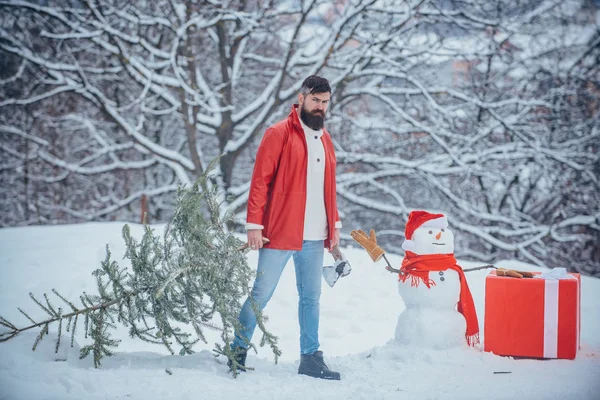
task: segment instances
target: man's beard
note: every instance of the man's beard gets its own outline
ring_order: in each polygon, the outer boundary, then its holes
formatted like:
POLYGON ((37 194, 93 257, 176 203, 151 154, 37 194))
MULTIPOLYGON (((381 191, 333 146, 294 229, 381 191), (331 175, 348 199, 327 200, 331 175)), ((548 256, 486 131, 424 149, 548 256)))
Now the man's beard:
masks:
POLYGON ((305 125, 314 130, 319 130, 323 128, 325 118, 321 111, 315 111, 314 113, 308 112, 302 105, 301 109, 300 116, 305 125))

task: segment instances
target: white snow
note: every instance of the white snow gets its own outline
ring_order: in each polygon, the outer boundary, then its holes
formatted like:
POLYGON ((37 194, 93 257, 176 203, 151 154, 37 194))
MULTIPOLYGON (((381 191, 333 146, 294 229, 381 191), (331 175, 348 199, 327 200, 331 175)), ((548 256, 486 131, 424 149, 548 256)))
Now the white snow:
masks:
MULTIPOLYGON (((164 348, 128 338, 126 329, 118 329, 114 336, 122 341, 115 356, 103 359, 103 369, 95 370, 91 359, 78 360, 78 348, 61 347, 59 354, 54 354, 54 336, 46 337, 35 352, 31 351, 36 332, 23 333, 0 345, 0 399, 221 399, 484 399, 597 399, 600 384, 600 279, 582 277, 582 317, 581 348, 576 360, 518 360, 482 352, 482 345, 471 349, 465 344, 443 350, 395 344, 394 337, 398 314, 405 308, 397 290, 397 276, 385 271, 383 259, 374 265, 364 250, 355 247, 343 249, 352 266, 352 274, 340 279, 332 289, 323 282, 321 306, 320 342, 328 365, 342 374, 342 382, 325 381, 297 375, 299 355, 296 288, 293 268, 288 264, 273 298, 264 312, 269 316, 268 327, 280 338, 279 344, 284 353, 276 366, 269 349, 260 347, 258 354, 249 353, 248 364, 256 370, 243 373, 236 380, 228 373, 225 359, 213 357, 211 350, 219 339, 216 332, 207 331, 209 343, 198 345, 196 354, 184 357, 167 355, 164 348)), ((20 326, 28 321, 15 309, 20 306, 34 318, 42 318, 40 310, 29 298, 29 291, 40 297, 54 288, 74 301, 82 291, 95 292, 95 282, 91 273, 104 257, 105 245, 109 244, 115 259, 123 265, 124 246, 121 236, 122 222, 0 229, 0 315, 20 326)), ((481 330, 484 322, 484 287, 487 270, 466 273, 477 310, 481 330)), ((500 267, 541 271, 545 269, 509 260, 495 264, 500 267)), ((394 267, 399 267, 402 257, 390 254, 388 258, 394 267)), ((256 266, 257 253, 248 253, 249 264, 256 266)), ((78 335, 75 346, 84 346, 90 342, 78 335)), ((132 225, 132 235, 141 235, 141 225, 132 225)), ((481 265, 459 260, 459 264, 465 268, 481 265)), ((442 335, 445 330, 440 321, 432 321, 442 335)), ((328 254, 326 263, 333 264, 328 254)))

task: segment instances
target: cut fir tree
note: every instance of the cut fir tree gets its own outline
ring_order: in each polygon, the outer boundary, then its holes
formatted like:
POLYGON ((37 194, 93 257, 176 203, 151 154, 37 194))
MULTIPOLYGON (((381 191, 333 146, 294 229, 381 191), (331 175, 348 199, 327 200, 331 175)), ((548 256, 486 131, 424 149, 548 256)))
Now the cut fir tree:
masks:
MULTIPOLYGON (((53 289, 56 300, 66 305, 66 311, 54 305, 45 293, 43 302, 30 293, 30 297, 49 317, 37 321, 19 307, 19 311, 31 322, 28 326, 19 327, 0 316, 0 341, 6 341, 23 331, 36 328, 40 329, 32 350, 49 332, 49 327, 55 324, 58 336, 56 347, 58 352, 63 328, 71 334, 71 347, 78 328, 83 324, 85 337, 92 341, 81 349, 81 359, 92 353, 96 369, 100 367, 102 357, 112 355, 119 342, 111 337, 111 331, 119 324, 128 327, 130 336, 149 342, 163 345, 173 354, 185 355, 193 353, 193 346, 199 341, 207 342, 204 332, 206 328, 219 330, 222 343, 215 343, 215 356, 223 355, 234 361, 232 368, 235 377, 238 371, 230 345, 239 326, 238 317, 242 299, 249 295, 251 281, 255 273, 248 265, 245 253, 241 248, 242 242, 225 227, 231 220, 231 213, 219 218, 220 212, 216 185, 211 185, 208 177, 214 162, 191 188, 179 188, 174 216, 160 237, 147 224, 140 242, 132 236, 128 225, 124 225, 122 232, 126 247, 125 258, 130 260, 131 268, 119 266, 112 258, 107 245, 106 256, 99 269, 93 272, 97 282, 97 294, 82 293, 79 298, 80 306, 68 300, 53 289)), ((260 346, 267 344, 271 347, 276 363, 281 353, 277 345, 277 338, 265 328, 265 316, 255 307, 259 328, 263 333, 260 346)))

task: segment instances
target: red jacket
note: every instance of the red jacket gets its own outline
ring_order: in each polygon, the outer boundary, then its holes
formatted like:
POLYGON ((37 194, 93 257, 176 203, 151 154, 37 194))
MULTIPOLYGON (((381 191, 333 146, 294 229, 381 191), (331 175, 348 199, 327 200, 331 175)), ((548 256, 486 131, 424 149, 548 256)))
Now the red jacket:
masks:
MULTIPOLYGON (((258 149, 249 194, 247 213, 247 223, 264 225, 263 236, 269 238, 271 242, 264 247, 285 250, 301 250, 303 240, 305 211, 306 207, 307 157, 308 151, 304 131, 300 123, 297 111, 299 105, 295 104, 287 118, 267 129, 258 149)), ((336 198, 336 161, 334 147, 329 134, 323 128, 322 140, 325 152, 325 165, 324 190, 328 229, 328 237, 325 241, 325 248, 329 246, 335 230, 335 224, 339 219, 336 198)))

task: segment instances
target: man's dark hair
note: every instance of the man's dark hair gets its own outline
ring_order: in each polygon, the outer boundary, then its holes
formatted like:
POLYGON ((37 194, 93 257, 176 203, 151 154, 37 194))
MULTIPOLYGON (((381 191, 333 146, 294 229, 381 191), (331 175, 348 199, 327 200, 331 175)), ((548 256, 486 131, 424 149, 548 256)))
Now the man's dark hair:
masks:
POLYGON ((302 82, 301 92, 303 95, 328 92, 331 93, 331 88, 328 80, 324 78, 315 75, 311 75, 302 82))

